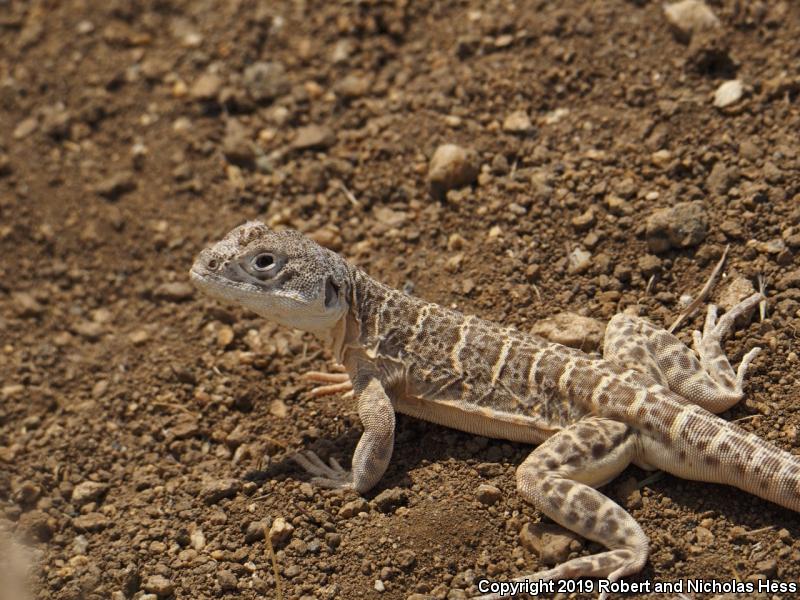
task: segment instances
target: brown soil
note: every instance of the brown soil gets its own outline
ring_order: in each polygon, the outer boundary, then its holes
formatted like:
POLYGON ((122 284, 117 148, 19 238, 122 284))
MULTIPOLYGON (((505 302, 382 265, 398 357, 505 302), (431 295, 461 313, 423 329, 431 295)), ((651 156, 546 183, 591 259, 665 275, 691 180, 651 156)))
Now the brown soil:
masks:
MULTIPOLYGON (((695 292, 726 244, 732 244, 728 271, 768 282, 769 316, 738 331, 727 347, 734 361, 755 344, 766 349, 753 365, 746 399, 726 415, 789 451, 798 446, 798 354, 793 348, 800 323, 797 282, 776 286, 796 265, 800 235, 799 78, 800 5, 792 2, 712 2, 723 34, 682 43, 668 29, 660 2, 348 2, 166 1, 4 0, 0 8, 0 511, 41 549, 38 598, 139 598, 146 590, 182 598, 276 597, 272 566, 255 522, 284 518, 295 527, 291 541, 276 548, 284 598, 407 598, 414 593, 454 599, 472 596, 477 577, 505 579, 543 567, 519 542, 520 527, 541 517, 514 492, 514 469, 531 449, 400 418, 394 458, 366 513, 345 519, 338 510, 356 497, 313 489, 289 457, 304 447, 348 461, 360 432, 354 407, 342 398, 308 399, 299 373, 326 367, 325 355, 315 340, 192 295, 184 289, 192 257, 205 245, 248 218, 307 230, 393 286, 407 286, 422 297, 526 329, 536 320, 567 309, 603 320, 636 302, 657 323, 671 322, 682 293, 695 292), (709 215, 709 233, 699 245, 660 254, 651 286, 641 272, 647 215, 683 200, 701 200, 709 215), (485 166, 477 184, 435 200, 426 183, 427 162, 437 146, 447 141, 474 148, 485 166), (243 72, 257 60, 282 63, 286 73, 270 71, 271 88, 254 100, 243 72), (744 99, 724 111, 712 107, 713 90, 735 76, 745 83, 744 99), (526 110, 534 124, 529 132, 509 133, 501 126, 510 112, 526 110), (579 245, 591 251, 591 265, 580 274, 570 273, 566 256, 579 245), (296 148, 295 136, 306 125, 322 126, 316 148, 296 148), (502 490, 500 502, 488 507, 475 498, 484 481, 502 490), (593 223, 571 222, 593 206, 593 223)), ((631 467, 608 489, 642 524, 652 541, 650 562, 638 580, 688 577, 800 579, 800 517, 731 488, 664 477, 631 494, 630 478, 641 481, 647 474, 631 467)))

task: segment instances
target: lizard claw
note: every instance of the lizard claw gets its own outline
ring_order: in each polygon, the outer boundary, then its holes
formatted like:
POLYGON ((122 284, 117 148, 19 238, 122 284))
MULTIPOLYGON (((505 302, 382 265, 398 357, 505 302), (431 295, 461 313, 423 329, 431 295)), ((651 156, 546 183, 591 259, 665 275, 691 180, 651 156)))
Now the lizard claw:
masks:
POLYGON ((299 453, 293 457, 294 461, 307 472, 314 476, 311 481, 318 486, 333 489, 353 489, 353 484, 352 473, 344 469, 336 459, 332 457, 329 460, 330 465, 326 465, 313 451, 305 451, 305 453, 299 453))
POLYGON ((305 373, 301 376, 303 380, 327 385, 320 385, 313 388, 308 395, 312 398, 320 397, 340 393, 344 393, 345 397, 352 397, 353 393, 352 383, 348 374, 342 365, 333 365, 332 370, 336 372, 330 373, 315 371, 310 371, 305 373))

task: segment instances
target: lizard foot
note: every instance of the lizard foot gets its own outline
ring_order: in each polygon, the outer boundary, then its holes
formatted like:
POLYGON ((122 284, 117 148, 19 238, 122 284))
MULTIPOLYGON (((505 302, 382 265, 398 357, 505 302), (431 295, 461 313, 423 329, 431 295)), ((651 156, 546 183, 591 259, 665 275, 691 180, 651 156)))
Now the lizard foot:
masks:
POLYGON ((353 387, 348 374, 341 365, 334 365, 331 369, 337 372, 331 373, 316 371, 310 371, 303 374, 302 379, 315 383, 327 384, 312 388, 308 395, 311 397, 320 397, 340 393, 344 393, 346 397, 353 397, 353 387))
POLYGON ((353 480, 352 473, 344 469, 335 458, 331 457, 329 460, 330 465, 326 465, 313 451, 306 451, 303 453, 299 453, 293 457, 294 461, 307 472, 314 476, 311 481, 318 486, 333 489, 353 489, 353 480))
MULTIPOLYGON (((702 334, 699 330, 693 332, 694 348, 714 379, 724 381, 731 378, 724 373, 731 370, 721 346, 721 342, 728 334, 732 328, 735 320, 741 315, 750 312, 764 297, 759 293, 754 293, 725 313, 721 318, 717 319, 717 306, 709 304, 702 334)), ((751 362, 760 352, 761 348, 752 348, 743 358, 735 374, 735 380, 731 383, 734 391, 741 394, 746 372, 751 362)))

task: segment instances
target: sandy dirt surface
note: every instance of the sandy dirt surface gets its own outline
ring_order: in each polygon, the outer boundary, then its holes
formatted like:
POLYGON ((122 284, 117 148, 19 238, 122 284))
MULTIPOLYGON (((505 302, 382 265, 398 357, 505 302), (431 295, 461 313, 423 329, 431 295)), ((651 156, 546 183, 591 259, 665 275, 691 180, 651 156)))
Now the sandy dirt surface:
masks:
MULTIPOLYGON (((328 367, 328 356, 314 339, 198 297, 188 284, 187 272, 197 251, 248 218, 301 229, 387 282, 431 300, 529 331, 535 321, 569 310, 602 323, 631 305, 658 323, 670 323, 681 309, 681 295, 696 293, 726 245, 732 246, 720 295, 763 278, 770 301, 767 317, 744 324, 725 347, 735 362, 754 345, 766 348, 752 366, 746 400, 724 415, 787 450, 798 452, 800 287, 799 4, 718 0, 709 5, 719 22, 690 36, 671 29, 659 2, 501 2, 319 1, 5 0, 0 2, 0 511, 19 537, 29 538, 39 559, 38 598, 277 598, 276 582, 263 531, 272 528, 283 599, 458 599, 473 596, 479 578, 505 579, 545 567, 522 531, 542 518, 514 492, 514 470, 531 448, 483 438, 400 417, 394 459, 380 485, 364 497, 314 489, 289 456, 305 447, 347 463, 361 431, 353 404, 339 397, 310 399, 301 372, 328 367), (446 142, 471 150, 472 183, 431 193, 427 172, 434 150, 446 142), (661 235, 647 224, 657 210, 679 206, 661 215, 661 235)), ((631 467, 606 489, 638 519, 652 540, 650 562, 636 581, 694 578, 800 580, 800 516, 731 488, 661 477, 631 467)), ((567 557, 594 552, 599 546, 575 539, 562 549, 567 557)), ((700 316, 679 331, 687 342, 700 316)))

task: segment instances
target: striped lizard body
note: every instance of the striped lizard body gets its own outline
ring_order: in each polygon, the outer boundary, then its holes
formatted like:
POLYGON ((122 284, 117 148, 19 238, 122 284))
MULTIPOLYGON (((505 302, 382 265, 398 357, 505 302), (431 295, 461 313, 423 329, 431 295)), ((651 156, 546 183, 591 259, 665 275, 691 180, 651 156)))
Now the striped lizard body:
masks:
POLYGON ((597 490, 632 463, 647 469, 661 469, 685 478, 732 485, 793 510, 800 511, 800 459, 714 415, 741 400, 744 374, 759 349, 748 352, 735 372, 719 345, 740 315, 748 314, 763 297, 756 293, 718 319, 715 307, 710 306, 703 331, 694 333, 694 352, 672 335, 640 318, 619 314, 607 326, 602 359, 412 297, 381 284, 340 257, 292 230, 275 232, 255 221, 232 230, 224 239, 201 253, 190 272, 195 285, 211 296, 242 305, 271 320, 314 333, 327 342, 347 373, 320 376, 334 391, 353 390, 364 431, 353 456, 351 472, 343 470, 334 460, 329 467, 310 451, 296 458, 320 486, 366 492, 380 480, 389 463, 393 448, 396 411, 476 434, 538 445, 516 471, 519 493, 554 521, 608 548, 599 554, 575 558, 553 568, 521 578, 535 580, 601 576, 612 581, 641 570, 648 556, 648 540, 639 525, 623 508, 597 490))

